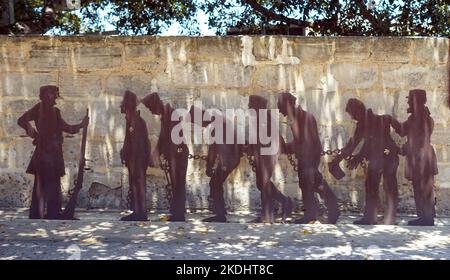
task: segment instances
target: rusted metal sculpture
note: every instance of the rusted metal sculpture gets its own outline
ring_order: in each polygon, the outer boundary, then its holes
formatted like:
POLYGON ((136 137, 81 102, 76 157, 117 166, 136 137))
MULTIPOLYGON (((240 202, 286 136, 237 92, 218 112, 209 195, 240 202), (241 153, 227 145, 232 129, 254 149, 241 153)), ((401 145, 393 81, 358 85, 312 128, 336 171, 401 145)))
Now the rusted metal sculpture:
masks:
POLYGON ((336 223, 340 213, 338 207, 337 198, 320 172, 319 167, 322 149, 315 117, 310 113, 304 110, 299 106, 295 108, 296 97, 289 93, 281 93, 278 97, 278 108, 281 114, 288 117, 294 121, 290 125, 293 136, 293 141, 285 144, 285 153, 290 154, 295 154, 297 158, 297 168, 300 188, 302 192, 303 207, 305 208, 304 217, 295 221, 297 223, 308 223, 316 220, 319 213, 319 203, 313 193, 317 193, 323 198, 328 212, 328 222, 332 224, 336 223))
POLYGON ((402 147, 401 154, 406 156, 405 173, 405 177, 412 182, 418 219, 412 220, 408 222, 409 225, 428 226, 434 225, 435 209, 434 176, 438 174, 437 162, 436 155, 430 140, 434 126, 434 122, 429 110, 425 105, 427 100, 425 90, 416 89, 409 91, 407 112, 411 114, 406 121, 401 123, 394 119, 392 124, 396 132, 401 136, 407 136, 407 141, 402 147))
MULTIPOLYGON (((271 180, 275 167, 278 161, 278 158, 281 153, 281 149, 276 153, 272 155, 262 155, 260 151, 263 146, 258 136, 256 144, 249 144, 246 150, 248 156, 254 157, 253 158, 256 176, 256 184, 261 193, 261 202, 262 206, 261 213, 261 217, 258 217, 254 222, 274 223, 273 199, 277 201, 282 205, 283 219, 290 215, 292 211, 292 202, 290 198, 286 196, 277 189, 271 180)), ((248 108, 256 110, 257 112, 261 109, 267 109, 268 100, 263 97, 256 95, 251 95, 249 98, 248 108)), ((267 110, 267 126, 269 135, 272 133, 280 133, 270 131, 271 123, 272 119, 271 112, 267 110)), ((254 129, 259 130, 260 122, 259 114, 257 114, 257 123, 254 129)), ((259 135, 259 131, 255 135, 259 135)))
POLYGON ((140 113, 137 109, 138 102, 137 97, 132 91, 125 91, 123 99, 120 108, 122 114, 125 114, 126 124, 126 130, 124 143, 120 153, 122 163, 126 165, 128 169, 131 207, 132 213, 120 219, 124 221, 147 221, 146 196, 146 170, 149 164, 150 152, 150 142, 145 121, 140 117, 140 113))
POLYGON ((164 104, 157 93, 151 93, 144 98, 142 102, 150 111, 153 114, 161 116, 161 129, 157 145, 151 156, 153 164, 157 164, 160 160, 160 155, 163 155, 168 165, 171 188, 170 214, 169 221, 185 221, 186 195, 186 175, 188 163, 188 159, 189 151, 187 146, 184 142, 180 144, 176 144, 172 141, 171 134, 173 127, 180 123, 180 120, 174 121, 171 120, 171 116, 174 109, 168 104, 164 104))
POLYGON ((378 191, 381 178, 383 176, 383 186, 386 194, 387 206, 384 212, 383 224, 395 224, 396 213, 398 204, 398 187, 396 175, 399 162, 399 149, 390 134, 393 121, 391 115, 375 115, 371 109, 367 110, 362 102, 354 98, 348 100, 346 107, 346 112, 357 122, 354 134, 347 144, 333 160, 333 165, 336 165, 345 158, 349 159, 347 165, 350 169, 354 169, 365 160, 368 160, 367 170, 367 174, 365 182, 365 208, 363 218, 354 222, 355 224, 372 225, 378 223, 377 218, 378 191), (357 155, 352 156, 352 153, 361 141, 365 141, 357 155))
MULTIPOLYGON (((226 144, 227 133, 224 129, 221 143, 213 143, 208 145, 208 153, 206 157, 206 175, 211 178, 209 183, 210 189, 210 196, 212 200, 212 209, 214 216, 202 220, 205 222, 226 222, 226 213, 224 197, 224 190, 223 185, 230 174, 238 167, 242 153, 242 149, 243 145, 237 144, 236 129, 234 129, 233 143, 226 144)), ((189 111, 191 123, 195 123, 195 113, 202 115, 201 122, 195 124, 205 127, 210 126, 213 121, 213 118, 205 118, 205 110, 192 106, 189 111)), ((222 116, 222 124, 224 128, 227 127, 227 123, 229 120, 222 116)))
POLYGON ((39 96, 41 101, 21 116, 18 120, 18 125, 24 129, 29 137, 33 138, 33 143, 36 147, 26 172, 35 176, 32 198, 29 215, 29 219, 59 219, 61 208, 61 185, 60 178, 65 175, 65 169, 62 150, 63 138, 63 132, 74 134, 78 132, 82 127, 86 127, 90 121, 86 116, 81 123, 76 125, 70 125, 65 122, 61 116, 60 110, 55 107, 56 103, 56 99, 60 97, 58 86, 48 85, 40 88, 40 92, 39 96), (34 121, 35 127, 30 124, 34 121))

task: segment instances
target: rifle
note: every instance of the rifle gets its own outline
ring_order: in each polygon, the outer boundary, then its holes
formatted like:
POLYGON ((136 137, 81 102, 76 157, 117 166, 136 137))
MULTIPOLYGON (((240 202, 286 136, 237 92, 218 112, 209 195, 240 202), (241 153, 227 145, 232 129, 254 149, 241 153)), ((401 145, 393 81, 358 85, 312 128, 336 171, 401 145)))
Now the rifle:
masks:
MULTIPOLYGON (((80 155, 77 178, 74 182, 75 187, 71 190, 72 193, 68 202, 65 208, 61 214, 59 218, 66 220, 75 220, 74 214, 78 195, 82 187, 83 183, 84 172, 85 166, 85 153, 87 137, 87 126, 84 126, 82 132, 82 139, 80 155)), ((86 109, 86 117, 88 117, 89 109, 86 109)))

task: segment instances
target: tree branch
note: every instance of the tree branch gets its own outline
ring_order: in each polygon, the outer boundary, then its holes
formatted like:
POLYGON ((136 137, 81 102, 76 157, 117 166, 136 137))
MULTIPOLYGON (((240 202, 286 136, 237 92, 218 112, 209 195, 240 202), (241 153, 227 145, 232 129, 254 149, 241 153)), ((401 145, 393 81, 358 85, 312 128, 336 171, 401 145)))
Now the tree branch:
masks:
POLYGON ((256 0, 243 0, 243 2, 251 6, 255 11, 259 13, 265 17, 270 19, 279 21, 290 24, 296 25, 300 27, 308 27, 312 25, 309 22, 290 18, 283 15, 278 14, 266 8, 259 4, 258 4, 256 0))

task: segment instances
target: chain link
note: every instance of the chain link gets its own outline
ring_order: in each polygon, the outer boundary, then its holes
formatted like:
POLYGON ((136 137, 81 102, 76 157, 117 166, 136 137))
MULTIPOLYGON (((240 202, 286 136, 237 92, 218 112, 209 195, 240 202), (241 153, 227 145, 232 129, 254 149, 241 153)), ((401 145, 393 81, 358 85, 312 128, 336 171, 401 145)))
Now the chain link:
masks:
POLYGON ((172 185, 170 179, 170 166, 167 159, 164 158, 161 162, 160 164, 160 168, 164 171, 166 178, 167 183, 165 187, 166 189, 166 199, 169 205, 171 205, 172 199, 172 185))

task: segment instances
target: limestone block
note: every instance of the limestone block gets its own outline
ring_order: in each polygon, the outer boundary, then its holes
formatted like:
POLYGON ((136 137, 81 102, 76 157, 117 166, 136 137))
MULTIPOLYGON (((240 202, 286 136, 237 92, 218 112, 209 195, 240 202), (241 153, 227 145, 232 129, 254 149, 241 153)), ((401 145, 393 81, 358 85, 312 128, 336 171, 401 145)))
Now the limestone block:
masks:
POLYGON ((59 70, 67 69, 69 64, 70 58, 70 51, 68 47, 54 47, 46 48, 40 47, 31 49, 30 53, 30 57, 27 64, 27 68, 31 69, 38 72, 46 71, 59 70))
POLYGON ((130 90, 139 96, 144 96, 152 91, 151 83, 152 77, 149 75, 138 75, 112 75, 107 78, 106 87, 106 94, 118 96, 122 96, 126 90, 130 90))
POLYGON ((336 61, 347 61, 358 62, 369 59, 371 55, 370 49, 372 45, 370 41, 365 38, 361 37, 361 38, 354 37, 350 39, 343 37, 339 37, 335 39, 335 52, 334 56, 336 61))
POLYGON ((84 46, 80 46, 74 49, 74 55, 75 61, 73 62, 75 68, 80 70, 87 71, 98 69, 108 69, 118 67, 122 64, 122 49, 119 47, 107 47, 103 46, 95 47, 84 46))
POLYGON ((88 75, 66 74, 62 74, 59 79, 59 86, 61 95, 63 96, 98 97, 102 91, 102 83, 101 78, 102 77, 90 74, 88 75))
POLYGON ((31 74, 19 73, 7 73, 0 76, 0 91, 1 96, 15 96, 25 98, 35 98, 39 96, 39 87, 46 85, 55 85, 56 81, 53 75, 49 74, 39 74, 35 73, 31 74))
POLYGON ((444 38, 422 38, 413 41, 415 58, 417 63, 424 64, 434 65, 435 64, 443 64, 448 63, 449 55, 449 41, 444 38))
POLYGON ((366 65, 347 63, 335 63, 330 66, 330 73, 336 81, 339 88, 358 89, 364 89, 368 88, 372 86, 377 82, 378 76, 378 70, 375 64, 370 64, 366 65))
POLYGON ((406 63, 410 61, 410 57, 411 41, 405 38, 376 38, 373 43, 372 56, 373 60, 378 61, 385 63, 406 63))

